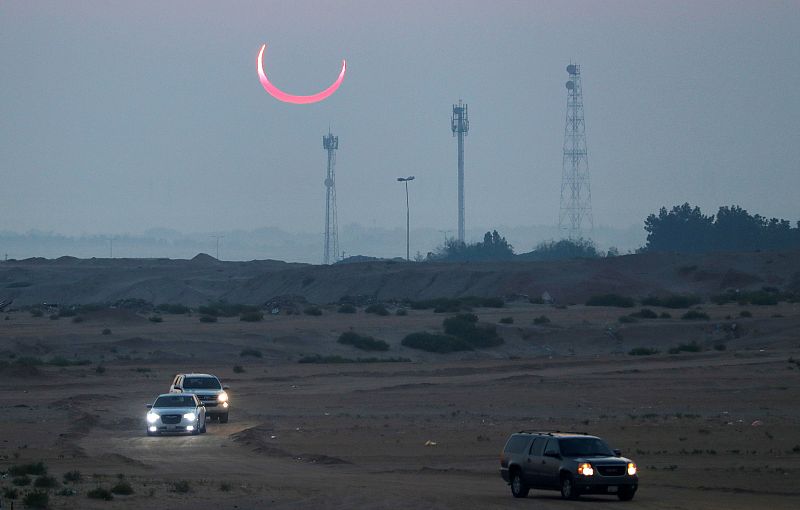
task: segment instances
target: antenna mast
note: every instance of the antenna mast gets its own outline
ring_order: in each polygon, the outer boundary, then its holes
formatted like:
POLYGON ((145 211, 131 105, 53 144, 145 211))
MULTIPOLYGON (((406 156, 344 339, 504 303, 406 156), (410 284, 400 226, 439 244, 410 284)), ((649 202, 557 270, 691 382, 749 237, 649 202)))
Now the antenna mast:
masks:
POLYGON ((460 99, 458 105, 453 104, 451 120, 451 128, 453 136, 457 136, 458 140, 458 239, 460 243, 465 243, 465 214, 464 191, 464 138, 467 134, 469 130, 468 107, 460 99))
POLYGON ((327 171, 326 178, 324 182, 326 189, 325 230, 323 263, 327 265, 336 261, 339 252, 338 239, 338 229, 336 203, 335 176, 336 149, 338 151, 338 136, 334 136, 329 129, 329 133, 323 137, 323 147, 327 152, 327 171))
POLYGON ((569 64, 566 69, 570 79, 565 83, 567 91, 567 109, 563 151, 561 192, 559 218, 559 232, 572 241, 584 237, 583 224, 585 220, 588 225, 588 234, 590 238, 593 233, 593 221, 585 128, 580 66, 575 64, 569 64))

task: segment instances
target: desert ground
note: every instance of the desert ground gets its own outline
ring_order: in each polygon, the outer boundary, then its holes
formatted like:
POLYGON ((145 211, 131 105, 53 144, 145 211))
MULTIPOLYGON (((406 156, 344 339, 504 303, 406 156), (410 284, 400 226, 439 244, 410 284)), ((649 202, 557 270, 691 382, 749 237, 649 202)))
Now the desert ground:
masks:
MULTIPOLYGON (((0 474, 17 465, 42 461, 59 486, 49 489, 51 508, 209 508, 232 509, 285 508, 516 508, 771 509, 797 508, 800 497, 800 302, 765 306, 703 303, 698 306, 709 320, 682 320, 685 309, 649 308, 672 317, 620 322, 619 318, 641 309, 577 304, 533 304, 518 298, 499 308, 472 308, 482 324, 494 324, 505 343, 495 347, 444 355, 402 347, 401 338, 414 331, 440 331, 447 313, 408 309, 405 316, 394 315, 399 304, 388 304, 390 315, 337 313, 337 305, 320 304, 322 315, 267 313, 261 322, 246 322, 226 316, 213 323, 199 322, 199 314, 161 315, 161 322, 150 321, 153 313, 121 308, 95 309, 74 317, 34 317, 28 308, 15 305, 0 314, 0 474), (577 501, 562 501, 557 492, 533 491, 526 500, 515 500, 499 475, 499 454, 509 433, 521 430, 583 431, 602 436, 639 464, 641 488, 631 503, 604 496, 586 496, 577 501), (208 434, 198 436, 146 437, 144 428, 145 404, 167 389, 175 372, 211 372, 230 386, 232 409, 229 424, 208 423, 208 434), (364 352, 336 342, 337 335, 350 330, 389 342, 387 352, 364 352), (297 363, 305 355, 405 358, 399 362, 297 363), (106 501, 87 498, 88 490, 113 487, 121 476, 135 492, 106 501), (698 352, 669 353, 670 348, 694 342, 698 352), (82 476, 79 482, 63 482, 63 474, 77 469, 82 476), (657 350, 655 355, 635 356, 628 353, 637 347, 657 350)), ((32 269, 26 274, 31 294, 45 278, 32 269)), ((12 489, 13 476, 0 475, 0 488, 12 489)), ((23 508, 21 498, 32 487, 21 486, 15 508, 23 508)), ((789 282, 792 272, 782 271, 774 277, 789 282)), ((762 274, 754 285, 767 284, 762 274)), ((13 501, 3 497, 4 509, 13 501)))

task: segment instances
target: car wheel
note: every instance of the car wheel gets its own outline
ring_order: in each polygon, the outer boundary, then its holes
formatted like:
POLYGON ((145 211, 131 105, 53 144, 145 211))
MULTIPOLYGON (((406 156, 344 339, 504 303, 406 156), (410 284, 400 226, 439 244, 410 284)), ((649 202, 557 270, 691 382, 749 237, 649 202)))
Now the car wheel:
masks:
POLYGON ((619 500, 624 501, 628 501, 632 500, 635 494, 636 489, 627 487, 620 487, 618 492, 618 496, 619 500))
POLYGON ((229 419, 229 413, 219 414, 219 422, 222 423, 227 423, 229 419))
POLYGON ((523 498, 527 497, 530 489, 529 488, 522 479, 521 472, 517 470, 517 471, 512 472, 511 477, 510 484, 511 490, 513 497, 518 498, 523 498))
POLYGON ((158 434, 154 432, 150 432, 149 430, 147 431, 146 432, 147 436, 155 436, 158 434))
POLYGON ((576 499, 579 495, 576 489, 572 475, 568 474, 562 476, 560 489, 562 498, 570 500, 576 499))

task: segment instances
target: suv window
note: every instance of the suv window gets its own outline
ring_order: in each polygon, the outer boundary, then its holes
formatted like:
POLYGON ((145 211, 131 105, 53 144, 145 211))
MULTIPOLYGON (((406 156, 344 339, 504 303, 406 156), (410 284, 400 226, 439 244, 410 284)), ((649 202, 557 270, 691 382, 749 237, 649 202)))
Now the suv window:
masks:
POLYGON ((571 457, 596 456, 614 456, 613 452, 605 442, 597 438, 588 437, 586 438, 577 438, 561 439, 562 452, 564 456, 571 457))
POLYGON ((222 388, 218 380, 214 377, 185 377, 183 383, 183 389, 212 389, 217 390, 222 388))
POLYGON ((530 456, 542 456, 544 448, 546 442, 546 438, 540 436, 535 438, 531 446, 530 451, 530 456))
POLYGON ((507 442, 504 450, 505 452, 518 453, 523 452, 526 448, 530 440, 530 436, 522 435, 513 435, 507 442))
POLYGON ((560 453, 559 445, 558 444, 558 440, 554 438, 550 438, 547 442, 546 446, 544 449, 545 452, 550 451, 555 451, 556 453, 560 453))

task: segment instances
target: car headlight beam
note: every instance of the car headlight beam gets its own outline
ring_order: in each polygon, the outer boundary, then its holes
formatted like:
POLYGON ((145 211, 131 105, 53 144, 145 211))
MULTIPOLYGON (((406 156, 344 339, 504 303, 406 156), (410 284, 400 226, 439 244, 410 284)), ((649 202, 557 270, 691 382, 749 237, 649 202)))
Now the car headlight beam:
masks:
POLYGON ((594 474, 594 470, 591 464, 589 463, 581 463, 578 467, 578 474, 585 476, 591 476, 594 474))
POLYGON ((632 476, 636 475, 637 471, 637 466, 633 463, 632 462, 627 464, 627 475, 632 476))
POLYGON ((193 412, 188 412, 190 413, 185 413, 183 416, 184 419, 189 420, 195 420, 196 418, 196 414, 193 412))
POLYGON ((223 391, 217 396, 217 400, 220 402, 226 402, 228 401, 228 397, 227 393, 223 391))
POLYGON ((159 418, 159 414, 152 412, 148 412, 146 416, 147 422, 151 424, 156 422, 159 418))

